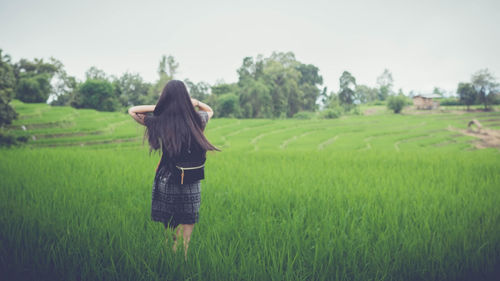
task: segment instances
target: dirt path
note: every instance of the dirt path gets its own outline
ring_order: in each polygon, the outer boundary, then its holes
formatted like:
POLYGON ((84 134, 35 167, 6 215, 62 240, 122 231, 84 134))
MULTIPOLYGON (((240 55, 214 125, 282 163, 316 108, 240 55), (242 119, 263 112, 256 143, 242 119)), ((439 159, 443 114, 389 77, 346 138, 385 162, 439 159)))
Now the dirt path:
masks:
POLYGON ((474 142, 475 147, 479 149, 490 148, 496 148, 500 150, 500 130, 497 130, 483 127, 479 129, 474 130, 470 128, 466 130, 456 128, 450 125, 448 127, 448 131, 458 132, 463 135, 472 136, 478 139, 474 142))
POLYGON ((363 114, 369 116, 369 115, 373 115, 377 113, 378 111, 377 109, 371 108, 373 109, 368 109, 364 110, 363 114))

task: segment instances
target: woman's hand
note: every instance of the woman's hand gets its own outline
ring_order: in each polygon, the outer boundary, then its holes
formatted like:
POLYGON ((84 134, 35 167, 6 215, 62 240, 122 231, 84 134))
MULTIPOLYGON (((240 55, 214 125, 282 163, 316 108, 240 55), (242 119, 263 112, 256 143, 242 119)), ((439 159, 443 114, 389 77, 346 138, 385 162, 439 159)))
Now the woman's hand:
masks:
POLYGON ((211 107, 206 104, 195 99, 192 99, 191 97, 191 101, 194 107, 198 107, 199 109, 199 110, 207 112, 208 114, 209 120, 213 115, 213 111, 211 107))

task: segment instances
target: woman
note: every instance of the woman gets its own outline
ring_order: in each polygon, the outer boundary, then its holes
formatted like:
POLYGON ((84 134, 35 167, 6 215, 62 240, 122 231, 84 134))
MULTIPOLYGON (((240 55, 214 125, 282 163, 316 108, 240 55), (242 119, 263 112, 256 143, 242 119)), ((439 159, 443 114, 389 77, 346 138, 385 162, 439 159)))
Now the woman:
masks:
POLYGON ((191 234, 195 224, 199 219, 199 211, 201 200, 201 185, 200 180, 204 178, 203 168, 205 160, 206 151, 218 149, 205 138, 203 131, 208 121, 213 115, 213 110, 207 105, 195 99, 191 99, 184 83, 178 80, 171 80, 166 84, 156 105, 144 105, 131 107, 128 112, 137 122, 146 127, 145 136, 148 140, 151 150, 162 150, 162 156, 157 168, 153 184, 151 217, 153 221, 162 222, 166 228, 177 229, 173 235, 174 243, 173 247, 174 253, 177 248, 177 239, 182 231, 186 258, 191 234), (195 111, 195 107, 199 107, 199 111, 195 111), (148 111, 154 114, 148 115, 148 111))

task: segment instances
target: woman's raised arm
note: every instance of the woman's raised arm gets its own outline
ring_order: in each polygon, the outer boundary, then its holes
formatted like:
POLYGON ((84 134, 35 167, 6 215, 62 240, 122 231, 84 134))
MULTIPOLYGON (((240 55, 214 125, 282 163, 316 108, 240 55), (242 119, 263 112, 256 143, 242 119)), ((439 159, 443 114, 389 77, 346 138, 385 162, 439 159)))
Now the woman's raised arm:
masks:
POLYGON ((155 105, 141 105, 137 106, 134 106, 130 108, 129 108, 128 112, 131 117, 140 124, 142 125, 146 125, 144 123, 144 118, 146 113, 149 112, 153 112, 155 108, 155 105))
POLYGON ((197 107, 201 110, 207 112, 209 120, 213 115, 214 113, 211 107, 210 106, 195 99, 191 99, 193 106, 197 107))

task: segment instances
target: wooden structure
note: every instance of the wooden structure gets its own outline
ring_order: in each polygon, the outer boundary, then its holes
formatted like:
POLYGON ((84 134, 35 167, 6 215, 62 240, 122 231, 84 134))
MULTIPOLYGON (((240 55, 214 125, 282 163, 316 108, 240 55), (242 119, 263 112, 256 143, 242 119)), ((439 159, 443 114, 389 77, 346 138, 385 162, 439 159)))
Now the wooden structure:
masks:
POLYGON ((417 109, 426 109, 430 110, 431 109, 435 109, 439 107, 439 101, 436 101, 435 98, 441 97, 437 95, 417 95, 413 97, 413 104, 416 108, 417 109))

